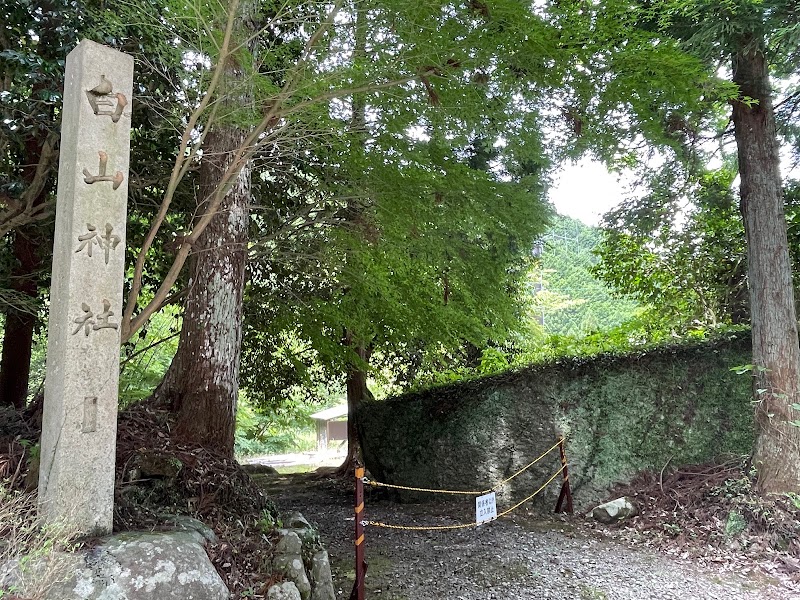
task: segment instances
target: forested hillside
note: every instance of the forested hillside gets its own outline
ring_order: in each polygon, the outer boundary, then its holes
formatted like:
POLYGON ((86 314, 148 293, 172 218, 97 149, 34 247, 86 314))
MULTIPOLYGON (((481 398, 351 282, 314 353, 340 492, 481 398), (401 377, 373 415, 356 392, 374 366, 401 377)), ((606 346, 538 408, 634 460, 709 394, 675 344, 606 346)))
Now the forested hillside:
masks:
POLYGON ((531 277, 531 289, 533 293, 532 315, 548 334, 581 337, 589 333, 609 330, 620 325, 635 315, 639 306, 635 301, 614 293, 606 284, 596 278, 591 269, 598 264, 599 259, 594 253, 602 239, 602 231, 598 228, 585 225, 580 221, 566 216, 557 216, 552 226, 536 249, 536 253, 540 255, 540 263, 533 271, 531 277))

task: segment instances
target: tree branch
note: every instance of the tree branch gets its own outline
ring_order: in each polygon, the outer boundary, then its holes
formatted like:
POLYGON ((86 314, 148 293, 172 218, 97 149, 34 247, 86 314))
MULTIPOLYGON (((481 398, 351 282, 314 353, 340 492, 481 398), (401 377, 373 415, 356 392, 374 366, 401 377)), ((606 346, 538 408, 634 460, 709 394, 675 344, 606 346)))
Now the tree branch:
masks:
POLYGON ((36 203, 46 185, 51 171, 57 161, 59 153, 57 148, 60 136, 52 131, 47 137, 42 147, 37 165, 32 180, 18 199, 13 199, 8 196, 3 196, 2 200, 9 208, 0 215, 0 238, 21 225, 47 218, 50 214, 51 205, 47 203, 36 203))
MULTIPOLYGON (((214 69, 209 86, 200 103, 191 115, 183 132, 179 148, 162 204, 138 255, 135 265, 133 279, 123 314, 121 326, 121 342, 126 342, 143 321, 137 319, 138 327, 132 328, 132 317, 137 305, 142 286, 142 279, 146 257, 166 216, 178 185, 188 170, 190 162, 197 153, 198 144, 191 145, 191 137, 201 117, 206 110, 214 95, 222 77, 229 55, 228 51, 231 41, 236 11, 240 0, 232 0, 228 16, 220 57, 214 69)), ((158 302, 159 307, 164 298, 154 298, 150 305, 158 302)), ((207 123, 200 141, 211 124, 207 123)), ((211 117, 213 118, 217 109, 214 106, 211 117)), ((148 319, 155 311, 151 310, 147 316, 148 319)))
MULTIPOLYGON (((326 92, 291 106, 285 106, 296 90, 297 84, 315 48, 334 21, 343 4, 343 0, 337 0, 323 21, 306 42, 302 56, 293 67, 280 91, 268 104, 266 113, 236 150, 218 185, 204 206, 204 212, 180 246, 170 269, 150 302, 134 317, 134 313, 141 290, 143 273, 146 256, 167 213, 176 188, 188 168, 186 161, 198 151, 201 142, 189 148, 190 137, 202 113, 207 107, 225 69, 225 62, 232 53, 230 45, 238 1, 231 6, 219 61, 215 66, 211 84, 200 105, 193 113, 184 131, 181 147, 184 152, 177 157, 170 182, 159 212, 137 258, 133 281, 122 320, 121 339, 123 343, 155 313, 162 307, 190 254, 193 245, 215 216, 226 196, 244 168, 260 149, 271 143, 279 133, 290 127, 284 118, 309 106, 345 96, 390 88, 434 74, 435 69, 431 68, 412 75, 384 82, 326 92)), ((201 140, 211 127, 208 123, 201 135, 201 140)))

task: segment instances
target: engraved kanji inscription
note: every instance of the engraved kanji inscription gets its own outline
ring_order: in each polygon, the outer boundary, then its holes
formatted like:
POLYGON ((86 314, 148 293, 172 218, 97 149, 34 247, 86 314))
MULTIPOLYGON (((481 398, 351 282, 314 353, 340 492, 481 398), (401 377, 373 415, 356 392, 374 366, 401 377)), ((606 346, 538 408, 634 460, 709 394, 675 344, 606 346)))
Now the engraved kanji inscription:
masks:
POLYGON ((107 153, 103 151, 99 151, 99 167, 97 176, 93 175, 85 168, 83 169, 84 179, 85 183, 90 184, 97 182, 112 182, 112 186, 114 190, 118 189, 124 178, 123 174, 118 171, 112 176, 106 174, 108 159, 107 153))
POLYGON ((122 239, 113 233, 113 226, 107 222, 105 226, 105 233, 103 234, 97 231, 97 227, 87 222, 87 233, 78 236, 79 247, 74 251, 78 253, 85 250, 90 258, 93 254, 93 248, 95 245, 104 251, 105 263, 108 264, 111 250, 116 249, 122 239))
POLYGON ((114 312, 110 310, 111 302, 104 298, 102 302, 103 310, 100 314, 95 315, 90 306, 84 302, 81 305, 82 314, 73 321, 77 326, 73 332, 73 336, 83 329, 86 337, 93 331, 109 328, 117 330, 120 324, 110 322, 110 317, 114 316, 114 312))
POLYGON ((127 99, 124 94, 120 93, 113 94, 113 84, 101 74, 99 85, 86 91, 87 98, 95 115, 100 116, 110 116, 113 123, 117 123, 120 119, 124 110, 128 103, 127 99))

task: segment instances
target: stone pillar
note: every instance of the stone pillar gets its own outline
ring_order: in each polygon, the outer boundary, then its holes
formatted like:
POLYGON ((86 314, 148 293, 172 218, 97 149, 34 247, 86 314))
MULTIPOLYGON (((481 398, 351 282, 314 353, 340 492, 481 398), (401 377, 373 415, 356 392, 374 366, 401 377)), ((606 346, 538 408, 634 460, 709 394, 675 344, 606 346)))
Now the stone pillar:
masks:
POLYGON ((39 510, 48 522, 67 522, 83 533, 95 535, 112 531, 120 341, 130 140, 130 106, 132 94, 133 57, 85 39, 67 56, 65 77, 49 321, 39 487, 39 510))

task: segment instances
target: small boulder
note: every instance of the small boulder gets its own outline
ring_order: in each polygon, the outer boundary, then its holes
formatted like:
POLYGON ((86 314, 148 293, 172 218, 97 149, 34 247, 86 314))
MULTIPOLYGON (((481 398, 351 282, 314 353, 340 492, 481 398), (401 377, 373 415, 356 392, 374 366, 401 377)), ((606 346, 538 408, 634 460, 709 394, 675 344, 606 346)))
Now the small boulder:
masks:
POLYGON ((275 550, 275 554, 291 555, 296 554, 298 555, 302 553, 302 542, 297 532, 289 531, 277 542, 275 550))
POLYGON ((335 600, 335 591, 333 585, 329 557, 327 551, 321 550, 314 554, 312 558, 309 576, 312 588, 312 593, 311 600, 335 600))
POLYGON ((305 556, 315 547, 319 540, 317 532, 307 519, 299 512, 295 511, 284 515, 281 520, 282 527, 276 530, 281 538, 285 538, 291 533, 296 534, 300 540, 305 550, 305 556))
POLYGON ((312 529, 311 525, 305 517, 299 511, 294 511, 284 516, 283 521, 284 527, 288 529, 312 529))
POLYGON ((272 585, 269 589, 267 595, 268 600, 301 600, 301 596, 299 590, 293 582, 285 582, 272 585))
POLYGON ((306 572, 301 554, 302 550, 302 543, 297 533, 290 532, 277 543, 274 554, 272 564, 273 571, 294 583, 301 596, 302 600, 309 600, 311 596, 311 585, 306 572))
POLYGON ((166 528, 188 533, 192 534, 196 541, 202 545, 211 544, 216 544, 218 539, 214 531, 200 520, 184 515, 165 515, 166 528))
POLYGON ((635 516, 639 514, 639 509, 633 500, 628 497, 622 497, 595 507, 592 511, 591 514, 594 519, 605 524, 611 524, 622 520, 626 518, 635 516))

